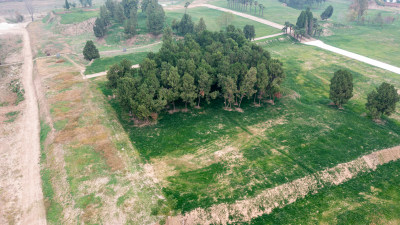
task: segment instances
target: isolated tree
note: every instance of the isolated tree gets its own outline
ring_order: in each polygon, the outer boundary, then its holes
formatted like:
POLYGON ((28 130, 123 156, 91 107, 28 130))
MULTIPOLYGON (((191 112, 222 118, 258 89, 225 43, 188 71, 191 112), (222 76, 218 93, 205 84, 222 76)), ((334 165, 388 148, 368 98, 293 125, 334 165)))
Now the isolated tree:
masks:
POLYGON ((370 112, 371 116, 375 119, 379 119, 382 115, 386 115, 389 116, 394 112, 396 108, 396 104, 400 99, 400 97, 396 90, 394 86, 384 82, 375 90, 374 90, 368 94, 366 106, 367 110, 370 112))
POLYGON ((177 32, 178 34, 183 36, 189 33, 193 33, 194 29, 194 24, 190 15, 188 14, 184 14, 181 20, 177 26, 177 32))
POLYGON ((245 25, 244 29, 243 30, 244 36, 245 34, 246 39, 251 40, 255 38, 255 30, 253 25, 245 25))
POLYGON ((95 25, 93 26, 93 30, 96 37, 100 38, 105 36, 106 32, 106 25, 105 25, 103 20, 99 18, 98 17, 95 21, 95 25))
POLYGON ((187 110, 187 106, 188 102, 191 106, 193 104, 193 100, 197 97, 196 92, 196 87, 194 84, 194 78, 189 74, 187 73, 186 72, 182 78, 181 95, 182 100, 185 102, 185 107, 187 110))
POLYGON ((255 85, 257 81, 257 72, 256 68, 252 67, 246 74, 241 82, 239 86, 238 95, 239 99, 238 106, 240 108, 242 100, 246 96, 249 98, 255 94, 256 92, 255 85))
POLYGON ((184 6, 185 10, 185 15, 187 13, 187 9, 191 3, 190 2, 186 2, 184 6))
POLYGON ((342 105, 348 102, 349 99, 353 97, 353 78, 351 73, 347 70, 339 70, 334 73, 334 75, 332 79, 331 78, 330 91, 329 98, 340 108, 342 108, 342 105))
POLYGON ((333 8, 332 5, 329 5, 321 15, 321 19, 323 20, 327 20, 328 19, 332 16, 333 12, 333 8))
POLYGON ((65 0, 65 6, 64 4, 65 9, 69 10, 70 8, 70 6, 68 0, 65 0))
POLYGON ((196 24, 194 29, 196 33, 200 33, 206 30, 207 28, 207 27, 203 18, 200 18, 200 19, 197 25, 196 24))
POLYGON ((87 41, 83 50, 84 59, 89 60, 95 59, 100 57, 99 52, 95 45, 94 45, 93 41, 89 40, 90 41, 87 41))
POLYGON ((25 5, 27 10, 31 17, 31 20, 34 21, 34 11, 33 0, 24 0, 25 5))
POLYGON ((146 9, 147 19, 147 27, 149 32, 154 34, 157 35, 161 33, 162 33, 164 27, 165 19, 165 13, 162 6, 160 4, 159 5, 157 0, 151 0, 151 2, 147 5, 146 9))

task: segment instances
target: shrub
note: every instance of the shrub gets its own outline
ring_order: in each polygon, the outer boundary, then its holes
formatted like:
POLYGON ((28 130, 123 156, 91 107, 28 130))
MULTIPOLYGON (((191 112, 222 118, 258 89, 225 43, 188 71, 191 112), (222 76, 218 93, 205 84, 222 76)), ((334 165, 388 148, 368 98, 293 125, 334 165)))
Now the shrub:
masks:
POLYGON ((95 45, 94 45, 93 41, 89 40, 90 41, 87 41, 85 46, 83 50, 84 59, 89 60, 95 59, 100 57, 99 52, 95 45))

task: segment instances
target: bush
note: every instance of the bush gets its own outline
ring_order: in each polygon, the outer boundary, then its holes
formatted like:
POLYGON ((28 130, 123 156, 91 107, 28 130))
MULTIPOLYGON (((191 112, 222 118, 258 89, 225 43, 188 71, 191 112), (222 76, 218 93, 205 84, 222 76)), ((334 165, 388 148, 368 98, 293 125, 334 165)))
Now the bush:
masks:
POLYGON ((100 57, 99 52, 95 45, 94 45, 93 41, 89 40, 90 41, 87 41, 85 46, 83 50, 84 59, 89 60, 95 59, 100 57))

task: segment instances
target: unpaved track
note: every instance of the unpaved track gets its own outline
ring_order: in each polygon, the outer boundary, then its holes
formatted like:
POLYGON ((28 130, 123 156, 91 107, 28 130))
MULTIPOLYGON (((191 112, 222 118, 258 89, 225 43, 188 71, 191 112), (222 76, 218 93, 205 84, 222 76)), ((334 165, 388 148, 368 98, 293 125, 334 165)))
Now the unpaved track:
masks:
POLYGON ((23 176, 23 182, 22 186, 23 190, 22 195, 22 201, 23 209, 22 224, 46 224, 46 219, 41 182, 39 161, 40 151, 40 141, 39 137, 40 129, 39 116, 37 98, 33 81, 33 65, 29 34, 25 28, 21 31, 23 32, 24 48, 23 52, 24 58, 24 63, 22 71, 22 81, 25 91, 26 108, 23 114, 23 121, 24 127, 23 132, 22 147, 23 157, 21 161, 24 169, 23 176))
POLYGON ((29 35, 24 25, 20 24, 4 29, 0 29, 0 34, 22 34, 24 43, 22 55, 23 55, 23 62, 21 78, 25 94, 24 107, 21 114, 21 124, 19 124, 20 129, 16 130, 12 140, 8 140, 16 145, 7 145, 12 149, 8 149, 13 153, 12 157, 18 158, 18 165, 13 165, 21 171, 22 177, 15 177, 15 182, 20 182, 20 188, 11 195, 19 196, 18 201, 14 203, 19 206, 21 210, 21 215, 11 215, 16 218, 21 218, 16 221, 17 224, 46 224, 46 217, 41 182, 39 161, 40 151, 40 140, 39 135, 40 131, 39 116, 37 97, 33 81, 33 65, 31 48, 29 35))

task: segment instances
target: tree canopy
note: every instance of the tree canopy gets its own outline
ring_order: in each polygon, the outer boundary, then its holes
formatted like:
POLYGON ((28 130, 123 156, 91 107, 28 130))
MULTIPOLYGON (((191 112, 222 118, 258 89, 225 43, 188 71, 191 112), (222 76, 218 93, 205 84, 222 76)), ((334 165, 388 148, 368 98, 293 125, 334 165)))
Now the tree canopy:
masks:
POLYGON ((270 54, 257 45, 250 42, 246 39, 241 29, 237 29, 233 26, 228 26, 226 31, 215 32, 205 31, 187 34, 184 39, 176 41, 172 38, 172 32, 170 28, 164 29, 163 45, 158 53, 150 53, 140 65, 139 69, 130 68, 131 64, 126 61, 113 65, 107 73, 109 87, 113 89, 116 94, 121 106, 127 111, 131 112, 134 117, 140 120, 145 120, 157 118, 157 114, 171 104, 174 108, 177 101, 187 106, 201 106, 201 99, 208 103, 213 99, 220 97, 224 99, 224 106, 230 108, 236 105, 240 107, 242 100, 250 98, 256 95, 260 102, 264 98, 273 99, 275 93, 279 92, 281 84, 285 76, 281 62, 276 59, 271 59, 270 54))
POLYGON ((329 5, 321 15, 321 19, 323 20, 327 20, 328 19, 332 16, 333 12, 333 8, 332 5, 329 5))
POLYGON ((334 75, 332 79, 331 78, 330 90, 330 94, 329 96, 332 101, 340 108, 341 108, 343 104, 347 103, 350 98, 353 97, 353 78, 351 73, 347 70, 339 70, 334 73, 334 75))
POLYGON ((89 40, 90 41, 87 41, 83 50, 84 59, 89 60, 95 59, 100 57, 99 52, 95 45, 94 45, 93 41, 89 40))
POLYGON ((382 115, 386 115, 388 116, 392 114, 395 110, 396 106, 396 104, 400 99, 400 97, 398 93, 394 86, 384 82, 375 90, 374 90, 368 94, 366 106, 367 110, 370 112, 371 116, 375 119, 379 119, 382 115))

